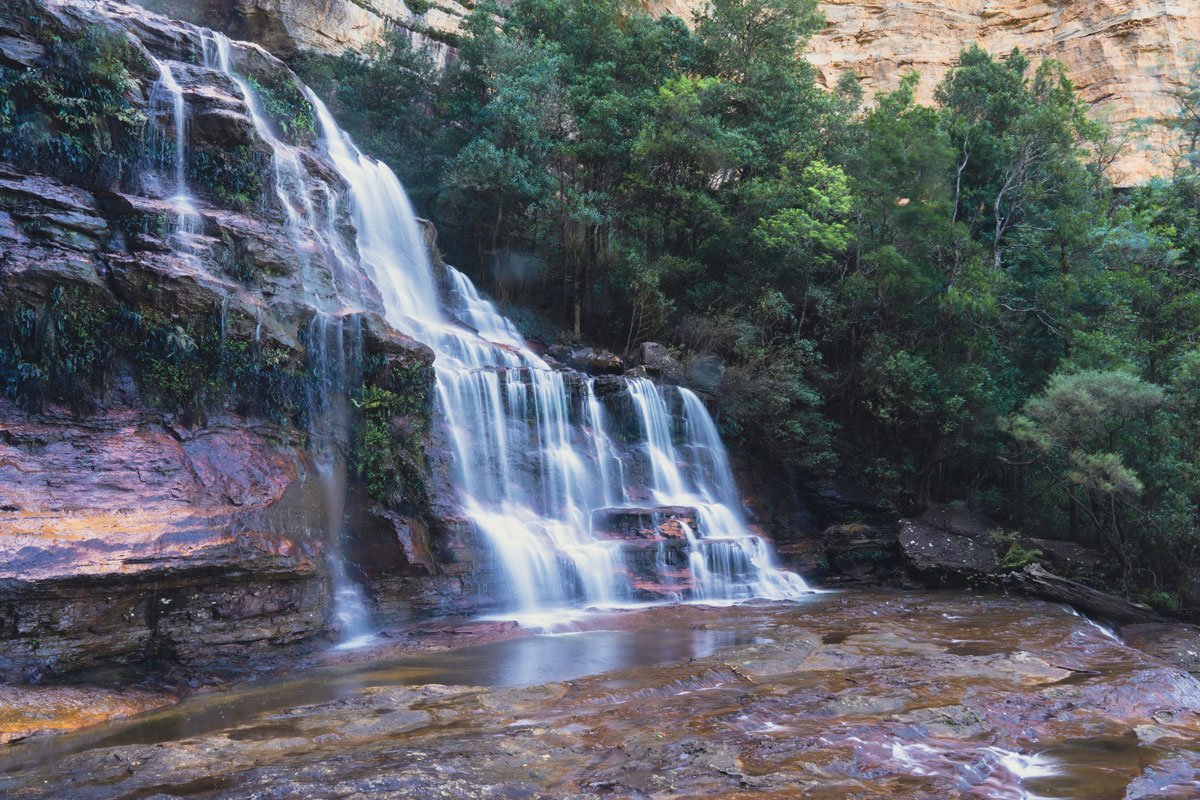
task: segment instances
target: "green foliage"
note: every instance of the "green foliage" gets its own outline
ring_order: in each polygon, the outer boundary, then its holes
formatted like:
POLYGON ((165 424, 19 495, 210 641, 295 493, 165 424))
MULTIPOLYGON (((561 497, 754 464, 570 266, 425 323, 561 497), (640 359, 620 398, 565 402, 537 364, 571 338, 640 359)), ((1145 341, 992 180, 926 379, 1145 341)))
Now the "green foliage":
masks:
POLYGON ((1019 570, 1033 563, 1038 563, 1044 554, 1038 548, 1027 548, 1022 544, 1019 532, 996 529, 988 532, 989 537, 995 545, 1001 567, 1014 570, 1019 570))
POLYGON ((246 210, 262 206, 264 201, 264 180, 270 160, 247 144, 231 148, 194 147, 189 149, 186 170, 189 185, 206 194, 223 206, 236 210, 246 210))
POLYGON ((1064 484, 1110 495, 1136 496, 1144 489, 1143 483, 1135 473, 1123 464, 1120 453, 1114 450, 1123 431, 1132 431, 1134 420, 1162 403, 1164 394, 1160 388, 1124 371, 1086 371, 1078 373, 1053 375, 1044 393, 1029 400, 1011 423, 1012 436, 1019 442, 1030 445, 1043 456, 1057 459, 1060 470, 1066 469, 1064 484))
POLYGON ((92 291, 78 287, 55 287, 44 305, 36 306, 20 301, 9 304, 0 315, 0 392, 26 410, 38 413, 48 401, 69 404, 77 411, 85 411, 105 391, 111 377, 120 367, 131 367, 147 400, 156 406, 187 412, 201 411, 235 401, 247 409, 266 413, 280 421, 298 421, 303 411, 295 398, 302 397, 308 376, 293 364, 288 352, 225 337, 219 309, 181 322, 165 318, 160 312, 136 310, 100 301, 92 291))
POLYGON ((431 412, 433 376, 427 367, 411 365, 398 370, 368 364, 367 377, 353 402, 361 414, 355 428, 351 465, 371 497, 390 507, 420 508, 425 500, 425 447, 431 412))
POLYGON ((58 287, 51 293, 49 302, 43 310, 21 301, 9 305, 0 319, 0 390, 25 410, 39 411, 48 399, 65 400, 82 409, 86 404, 86 388, 102 379, 112 357, 111 344, 103 335, 110 322, 111 311, 95 303, 83 290, 58 287))
POLYGON ((264 111, 279 131, 282 139, 293 144, 310 144, 315 138, 315 116, 314 109, 297 84, 285 75, 284 79, 277 81, 271 86, 265 85, 253 77, 248 77, 247 82, 261 104, 264 111))
POLYGON ((133 101, 139 88, 129 68, 137 57, 129 43, 98 28, 70 41, 52 38, 45 42, 45 53, 34 66, 26 68, 0 67, 0 159, 89 186, 107 186, 116 183, 139 152, 145 116, 133 101))

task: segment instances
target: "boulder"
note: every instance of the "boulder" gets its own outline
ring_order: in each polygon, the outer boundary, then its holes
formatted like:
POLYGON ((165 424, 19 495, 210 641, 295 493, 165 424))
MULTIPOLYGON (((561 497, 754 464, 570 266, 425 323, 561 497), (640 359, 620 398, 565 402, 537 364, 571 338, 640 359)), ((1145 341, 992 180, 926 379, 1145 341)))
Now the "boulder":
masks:
POLYGON ((879 493, 851 483, 831 478, 818 478, 802 482, 801 490, 819 518, 826 521, 841 521, 848 517, 855 520, 864 520, 872 522, 891 522, 897 514, 891 501, 879 493))
POLYGON ((920 521, 944 532, 972 539, 984 539, 992 532, 999 529, 1000 525, 981 513, 973 511, 958 505, 932 506, 921 515, 920 521))
POLYGON ((842 583, 886 583, 900 567, 900 552, 895 525, 872 525, 854 522, 831 525, 818 535, 811 550, 818 553, 823 567, 822 580, 834 579, 842 583))
POLYGON ((643 342, 635 350, 629 361, 635 366, 643 368, 647 376, 665 381, 669 383, 681 383, 684 378, 684 371, 682 365, 672 356, 664 345, 653 342, 643 342))
POLYGON ((1030 538, 1021 542, 1024 546, 1039 550, 1045 563, 1059 572, 1066 574, 1087 573, 1093 571, 1100 563, 1103 555, 1097 550, 1067 541, 1030 538))
POLYGON ((906 563, 921 576, 943 582, 962 582, 969 578, 995 574, 1000 566, 996 548, 982 539, 974 539, 940 530, 920 520, 901 520, 898 541, 906 563))
POLYGON ((661 506, 657 507, 627 507, 599 509, 593 512, 593 527, 597 536, 608 539, 641 540, 686 539, 685 525, 692 533, 698 530, 698 514, 696 508, 680 506, 661 506))
POLYGON ((692 356, 689 360, 687 366, 687 377, 690 383, 707 391, 715 391, 719 386, 724 375, 725 367, 721 358, 713 353, 703 353, 692 356))
MULTIPOLYGON (((624 371, 624 364, 620 358, 609 351, 593 348, 583 348, 573 351, 567 362, 570 367, 592 375, 598 375, 607 374, 618 375, 624 371)), ((552 351, 551 355, 558 357, 552 351)))
POLYGON ((628 383, 623 376, 609 375, 600 375, 593 380, 592 389, 596 396, 600 397, 624 391, 628 383))

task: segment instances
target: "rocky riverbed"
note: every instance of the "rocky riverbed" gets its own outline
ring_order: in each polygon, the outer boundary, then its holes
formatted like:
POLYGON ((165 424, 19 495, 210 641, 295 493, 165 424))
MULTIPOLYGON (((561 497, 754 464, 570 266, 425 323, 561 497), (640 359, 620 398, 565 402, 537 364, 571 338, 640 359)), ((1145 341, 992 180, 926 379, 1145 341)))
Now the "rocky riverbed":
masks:
POLYGON ((805 604, 659 608, 588 617, 555 635, 514 637, 447 651, 398 657, 377 652, 190 697, 179 705, 59 736, 38 736, 10 745, 0 755, 0 796, 16 798, 470 798, 729 797, 882 798, 1193 798, 1200 795, 1200 683, 1184 669, 1122 643, 1114 633, 1051 603, 1009 597, 947 593, 844 592, 819 595, 805 604))

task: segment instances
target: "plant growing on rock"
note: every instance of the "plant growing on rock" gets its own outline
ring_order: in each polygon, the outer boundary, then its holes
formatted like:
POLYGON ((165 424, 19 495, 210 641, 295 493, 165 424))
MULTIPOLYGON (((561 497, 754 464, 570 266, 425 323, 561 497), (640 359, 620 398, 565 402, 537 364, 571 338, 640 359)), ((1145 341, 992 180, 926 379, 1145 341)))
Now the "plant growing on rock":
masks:
POLYGON ((268 85, 253 77, 247 78, 247 82, 257 96, 264 110, 282 135, 283 139, 293 144, 310 144, 315 136, 315 118, 314 109, 295 82, 287 76, 268 85))
POLYGON ((135 310, 87 289, 57 287, 51 291, 45 304, 14 301, 0 311, 0 392, 29 412, 40 412, 47 402, 67 403, 81 413, 106 391, 113 373, 131 366, 148 403, 190 414, 236 401, 243 409, 267 414, 280 423, 298 422, 303 410, 298 402, 310 377, 294 366, 296 356, 274 345, 254 346, 246 340, 226 337, 218 309, 180 323, 153 309, 135 310))
POLYGON ((235 148, 196 147, 188 151, 187 175, 189 183, 224 206, 234 210, 242 211, 262 206, 264 202, 265 175, 269 164, 268 157, 248 145, 242 145, 235 148))
POLYGON ((100 29, 92 29, 73 40, 47 39, 42 56, 26 67, 0 67, 0 159, 89 186, 107 186, 116 182, 139 153, 145 115, 133 99, 139 89, 129 65, 137 56, 129 43, 100 29))
POLYGON ((433 377, 429 367, 416 364, 393 368, 380 359, 368 357, 365 371, 367 377, 352 401, 359 413, 354 436, 351 464, 371 497, 389 507, 419 508, 425 503, 425 443, 430 423, 433 377))

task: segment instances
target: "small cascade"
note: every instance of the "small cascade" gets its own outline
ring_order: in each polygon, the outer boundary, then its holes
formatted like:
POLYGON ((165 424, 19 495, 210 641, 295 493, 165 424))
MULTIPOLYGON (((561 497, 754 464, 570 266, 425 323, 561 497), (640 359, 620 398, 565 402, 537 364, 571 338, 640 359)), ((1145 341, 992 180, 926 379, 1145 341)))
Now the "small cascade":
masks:
POLYGON ((168 238, 179 252, 190 255, 195 251, 192 239, 199 231, 201 221, 193 198, 188 190, 186 178, 187 138, 187 109, 183 91, 167 61, 153 59, 160 75, 150 91, 150 107, 155 114, 170 114, 172 137, 162 149, 169 152, 172 163, 172 169, 168 199, 176 210, 174 223, 168 233, 168 238))
POLYGON ((301 275, 316 313, 307 330, 309 369, 317 378, 308 394, 310 451, 325 497, 326 525, 334 610, 344 647, 366 643, 375 632, 362 588, 348 576, 342 553, 343 516, 347 481, 346 453, 340 451, 337 443, 348 439, 349 411, 346 388, 358 381, 351 373, 346 353, 361 350, 361 332, 356 326, 347 331, 344 303, 361 305, 362 285, 355 254, 347 250, 337 227, 334 190, 324 181, 311 175, 304 167, 299 149, 279 139, 250 83, 233 70, 231 41, 222 34, 205 29, 201 32, 204 67, 223 73, 239 91, 259 137, 271 148, 276 200, 284 212, 287 230, 302 258, 301 275), (331 267, 332 295, 324 295, 313 287, 322 285, 315 270, 331 267))

